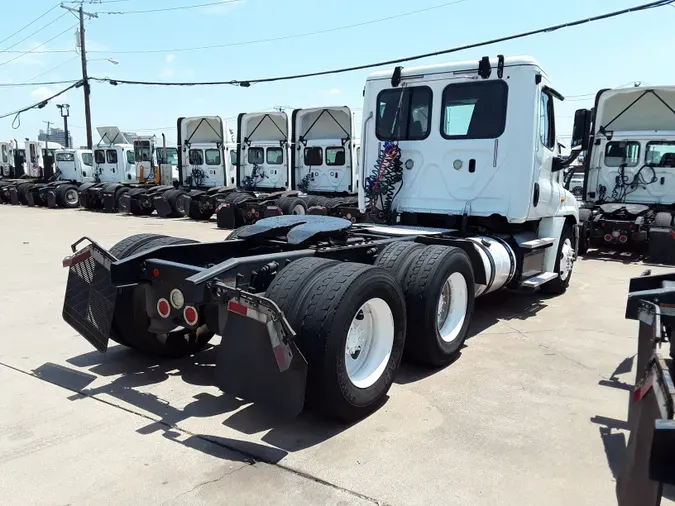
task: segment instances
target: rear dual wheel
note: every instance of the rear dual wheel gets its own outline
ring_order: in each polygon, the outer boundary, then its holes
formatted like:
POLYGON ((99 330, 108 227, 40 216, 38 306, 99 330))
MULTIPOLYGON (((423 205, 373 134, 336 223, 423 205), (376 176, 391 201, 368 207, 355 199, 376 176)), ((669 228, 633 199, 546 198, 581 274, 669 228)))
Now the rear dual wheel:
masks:
MULTIPOLYGON (((149 331, 150 320, 146 311, 146 285, 138 285, 133 287, 119 289, 117 296, 111 332, 111 336, 114 341, 145 354, 174 358, 189 356, 202 350, 214 335, 206 325, 202 325, 193 330, 182 329, 166 333, 154 333, 149 331)), ((111 248, 110 253, 118 259, 125 258, 156 247, 183 244, 188 244, 196 242, 192 240, 153 234, 138 234, 124 239, 111 248)))
POLYGON ((308 364, 306 403, 332 416, 348 421, 360 419, 378 408, 390 388, 404 348, 406 320, 404 300, 400 287, 392 275, 383 269, 363 264, 345 263, 315 258, 306 258, 294 262, 280 272, 269 286, 265 295, 278 305, 297 334, 296 341, 308 364))
POLYGON ((55 191, 56 201, 57 205, 64 208, 77 208, 79 205, 79 195, 77 187, 73 185, 65 184, 57 187, 55 191))

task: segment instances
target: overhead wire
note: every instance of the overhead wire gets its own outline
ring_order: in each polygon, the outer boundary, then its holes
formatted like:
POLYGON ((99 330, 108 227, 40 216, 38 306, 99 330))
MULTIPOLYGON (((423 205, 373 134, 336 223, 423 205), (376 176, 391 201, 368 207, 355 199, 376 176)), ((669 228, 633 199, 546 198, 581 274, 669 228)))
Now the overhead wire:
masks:
POLYGON ((59 20, 68 14, 68 10, 56 18, 45 25, 42 26, 38 29, 22 39, 10 46, 9 46, 3 50, 0 50, 0 53, 4 52, 15 47, 46 28, 59 20))
POLYGON ((431 57, 438 56, 498 43, 524 38, 539 34, 546 33, 616 17, 644 10, 656 8, 672 4, 675 0, 659 0, 611 12, 546 27, 461 46, 410 56, 359 65, 321 71, 253 79, 222 81, 196 82, 172 82, 148 81, 102 78, 90 78, 102 82, 108 82, 113 85, 123 84, 157 86, 200 86, 229 85, 247 87, 255 84, 284 81, 343 73, 408 62, 431 57))
POLYGON ((164 49, 107 51, 103 50, 89 52, 96 52, 110 54, 140 54, 163 53, 167 52, 174 53, 232 47, 279 41, 330 33, 387 21, 430 11, 435 10, 457 4, 467 2, 472 0, 456 0, 445 3, 379 18, 342 26, 308 32, 299 33, 267 38, 203 46, 179 48, 166 48, 164 49))
POLYGON ((33 24, 41 19, 52 11, 61 5, 58 3, 52 7, 29 23, 25 25, 21 28, 0 41, 0 45, 1 44, 10 39, 15 35, 19 33, 33 24))
POLYGON ((36 75, 24 82, 20 83, 0 83, 0 87, 9 88, 13 87, 28 86, 53 85, 54 84, 66 84, 75 82, 80 79, 65 80, 39 83, 32 82, 36 79, 57 69, 62 67, 71 62, 77 59, 81 59, 79 55, 74 57, 39 74, 36 75))
POLYGON ((0 66, 5 65, 22 57, 34 52, 37 49, 43 46, 59 37, 69 31, 78 26, 78 24, 74 24, 50 39, 27 51, 23 52, 17 56, 9 60, 3 61, 5 62, 0 62, 0 66))
POLYGON ((79 81, 70 86, 58 92, 51 96, 31 105, 23 107, 17 110, 7 113, 0 115, 0 120, 11 116, 15 116, 13 123, 13 128, 18 128, 18 126, 14 127, 18 120, 20 126, 20 114, 29 110, 36 108, 44 108, 47 104, 47 103, 70 90, 83 84, 83 81, 79 81))
POLYGON ((142 10, 120 11, 101 11, 95 12, 95 14, 102 15, 122 15, 154 13, 161 12, 192 9, 213 6, 244 2, 245 0, 222 0, 220 1, 190 5, 170 7, 142 10))

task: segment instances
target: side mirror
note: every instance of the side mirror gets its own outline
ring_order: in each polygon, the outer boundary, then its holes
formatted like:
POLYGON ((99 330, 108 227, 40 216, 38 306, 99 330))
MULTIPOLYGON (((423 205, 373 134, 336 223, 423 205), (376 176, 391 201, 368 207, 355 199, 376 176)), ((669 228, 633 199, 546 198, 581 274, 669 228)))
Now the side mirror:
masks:
POLYGON ((557 157, 553 157, 551 170, 553 173, 558 172, 562 170, 568 166, 564 163, 564 159, 562 157, 556 156, 557 157))
POLYGON ((579 149, 580 151, 584 151, 588 149, 591 125, 591 110, 585 109, 580 109, 575 112, 571 144, 571 149, 579 149))

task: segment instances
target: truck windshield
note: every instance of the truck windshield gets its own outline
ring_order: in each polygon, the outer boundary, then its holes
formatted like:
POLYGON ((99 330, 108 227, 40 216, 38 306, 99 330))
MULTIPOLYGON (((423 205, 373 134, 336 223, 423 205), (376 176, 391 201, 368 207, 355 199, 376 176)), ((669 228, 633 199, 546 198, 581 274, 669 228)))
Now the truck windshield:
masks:
POLYGON ((423 86, 419 87, 410 87, 402 89, 386 89, 379 93, 377 101, 376 135, 379 140, 421 140, 426 138, 429 134, 431 118, 432 92, 429 87, 423 86))
POLYGON ((68 161, 69 162, 74 161, 74 154, 72 153, 67 152, 63 153, 59 152, 61 153, 56 153, 55 157, 56 161, 60 162, 64 162, 68 161))
POLYGON ((206 149, 205 152, 206 165, 221 165, 221 157, 219 149, 206 149))
POLYGON ((283 164, 283 148, 267 148, 267 154, 266 152, 267 160, 267 164, 276 165, 283 164))
POLYGON ((157 161, 161 164, 178 165, 178 155, 177 148, 166 148, 166 162, 163 157, 164 150, 161 146, 156 149, 157 161))
POLYGON ((342 147, 326 147, 326 165, 331 166, 341 166, 345 165, 345 149, 342 147))
POLYGON ((659 141, 655 142, 648 142, 646 150, 646 164, 652 164, 659 167, 666 167, 671 168, 675 167, 675 141, 659 141))
POLYGON ((151 161, 151 150, 149 141, 134 141, 134 146, 135 162, 144 162, 151 161))
POLYGON ((606 143, 604 163, 606 167, 618 167, 625 164, 628 167, 635 167, 639 163, 640 145, 638 142, 630 141, 631 142, 621 141, 614 141, 606 143))
POLYGON ((203 165, 204 161, 203 160, 203 154, 202 150, 198 149, 190 149, 189 152, 189 164, 194 165, 203 165))
POLYGON ((265 159, 264 148, 260 147, 251 147, 248 152, 248 163, 253 164, 263 164, 265 159))

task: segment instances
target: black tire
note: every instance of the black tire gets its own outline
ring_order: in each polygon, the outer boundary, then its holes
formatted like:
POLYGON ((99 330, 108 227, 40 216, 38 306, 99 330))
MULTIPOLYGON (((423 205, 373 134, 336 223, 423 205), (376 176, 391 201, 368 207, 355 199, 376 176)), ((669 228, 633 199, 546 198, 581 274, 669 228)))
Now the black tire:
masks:
MULTIPOLYGON (((406 301, 408 324, 405 352, 407 357, 421 364, 437 367, 447 365, 455 359, 467 336, 474 309, 475 289, 473 267, 467 254, 460 248, 433 245, 425 247, 421 253, 414 258, 408 269, 403 286, 406 301), (466 305, 464 314, 447 340, 442 337, 437 324, 439 303, 446 280, 456 273, 460 274, 466 286, 463 295, 458 285, 457 301, 466 298, 466 305)), ((449 293, 451 301, 454 294, 449 293)), ((461 284, 461 279, 457 278, 457 282, 461 284)))
POLYGON ((307 214, 307 205, 304 198, 297 197, 283 197, 277 200, 277 204, 281 209, 284 215, 303 215, 307 214))
POLYGON ((24 205, 28 205, 28 202, 26 198, 28 191, 33 188, 36 184, 27 182, 28 183, 21 183, 17 185, 17 194, 19 202, 24 205))
POLYGON ((247 201, 252 197, 248 193, 244 193, 235 191, 231 191, 225 195, 222 199, 219 199, 219 201, 224 203, 228 203, 232 205, 236 205, 247 201))
POLYGON ((173 190, 168 190, 163 194, 171 208, 172 212, 166 217, 176 218, 174 217, 181 217, 185 215, 185 211, 182 197, 187 193, 183 190, 177 189, 171 189, 173 190))
POLYGON ((115 207, 118 211, 119 210, 119 206, 120 200, 122 196, 130 191, 131 190, 127 187, 121 186, 117 188, 116 187, 114 194, 115 207))
POLYGON ((63 208, 75 208, 79 207, 79 193, 77 187, 74 185, 69 184, 65 184, 57 187, 55 193, 55 197, 57 205, 63 208))
POLYGON ((661 227, 666 228, 670 227, 673 221, 673 214, 666 212, 657 212, 651 226, 654 227, 661 227))
POLYGON ((227 236, 226 240, 231 240, 239 238, 239 234, 244 231, 250 228, 252 226, 250 225, 245 225, 235 229, 227 236))
POLYGON ((136 250, 140 250, 145 244, 156 239, 169 237, 165 235, 153 234, 137 234, 128 237, 120 241, 110 248, 109 252, 118 259, 122 259, 131 256, 136 250))
MULTIPOLYGON (((154 207, 148 208, 141 206, 133 206, 130 204, 129 212, 134 215, 139 216, 145 216, 150 215, 154 212, 154 207)), ((131 188, 126 194, 132 198, 135 196, 142 195, 146 193, 146 189, 142 188, 131 188)))
MULTIPOLYGON (((550 295, 560 295, 566 292, 573 274, 573 269, 565 279, 559 276, 553 280, 541 285, 541 292, 550 295)), ((562 251, 566 239, 569 239, 573 246, 574 242, 574 235, 572 227, 568 224, 565 224, 562 232, 555 265, 555 272, 560 273, 560 265, 562 257, 562 251)))
POLYGON ((411 264, 421 253, 424 250, 425 246, 421 244, 408 241, 397 241, 386 246, 378 255, 374 265, 385 269, 392 273, 397 281, 402 287, 405 280, 406 276, 411 264))
POLYGON ((314 195, 307 198, 306 205, 308 209, 315 206, 320 206, 324 207, 328 206, 330 199, 324 196, 318 196, 314 195))
MULTIPOLYGON (((401 358, 405 342, 406 317, 404 300, 399 285, 391 275, 383 269, 363 264, 339 263, 314 274, 306 285, 290 283, 289 287, 296 287, 295 301, 287 296, 281 304, 292 306, 285 314, 297 334, 298 345, 308 363, 308 373, 306 397, 307 404, 333 417, 349 422, 363 418, 379 407, 384 399, 392 383, 401 358), (391 351, 379 375, 372 384, 359 389, 348 376, 345 356, 348 332, 353 321, 358 317, 365 303, 376 299, 383 300, 391 312, 393 330, 391 351), (298 296, 297 285, 302 287, 298 296)), ((269 287, 275 291, 276 287, 269 287)))
MULTIPOLYGON (((156 334, 148 331, 150 320, 146 312, 146 297, 147 285, 139 285, 134 287, 119 289, 111 332, 113 340, 144 354, 173 358, 179 358, 191 355, 200 351, 206 346, 214 334, 205 324, 194 330, 185 329, 163 334, 156 334)), ((127 256, 161 246, 196 243, 196 241, 176 237, 158 236, 151 234, 141 234, 128 239, 133 239, 125 244, 122 240, 118 245, 123 249, 127 256)))

